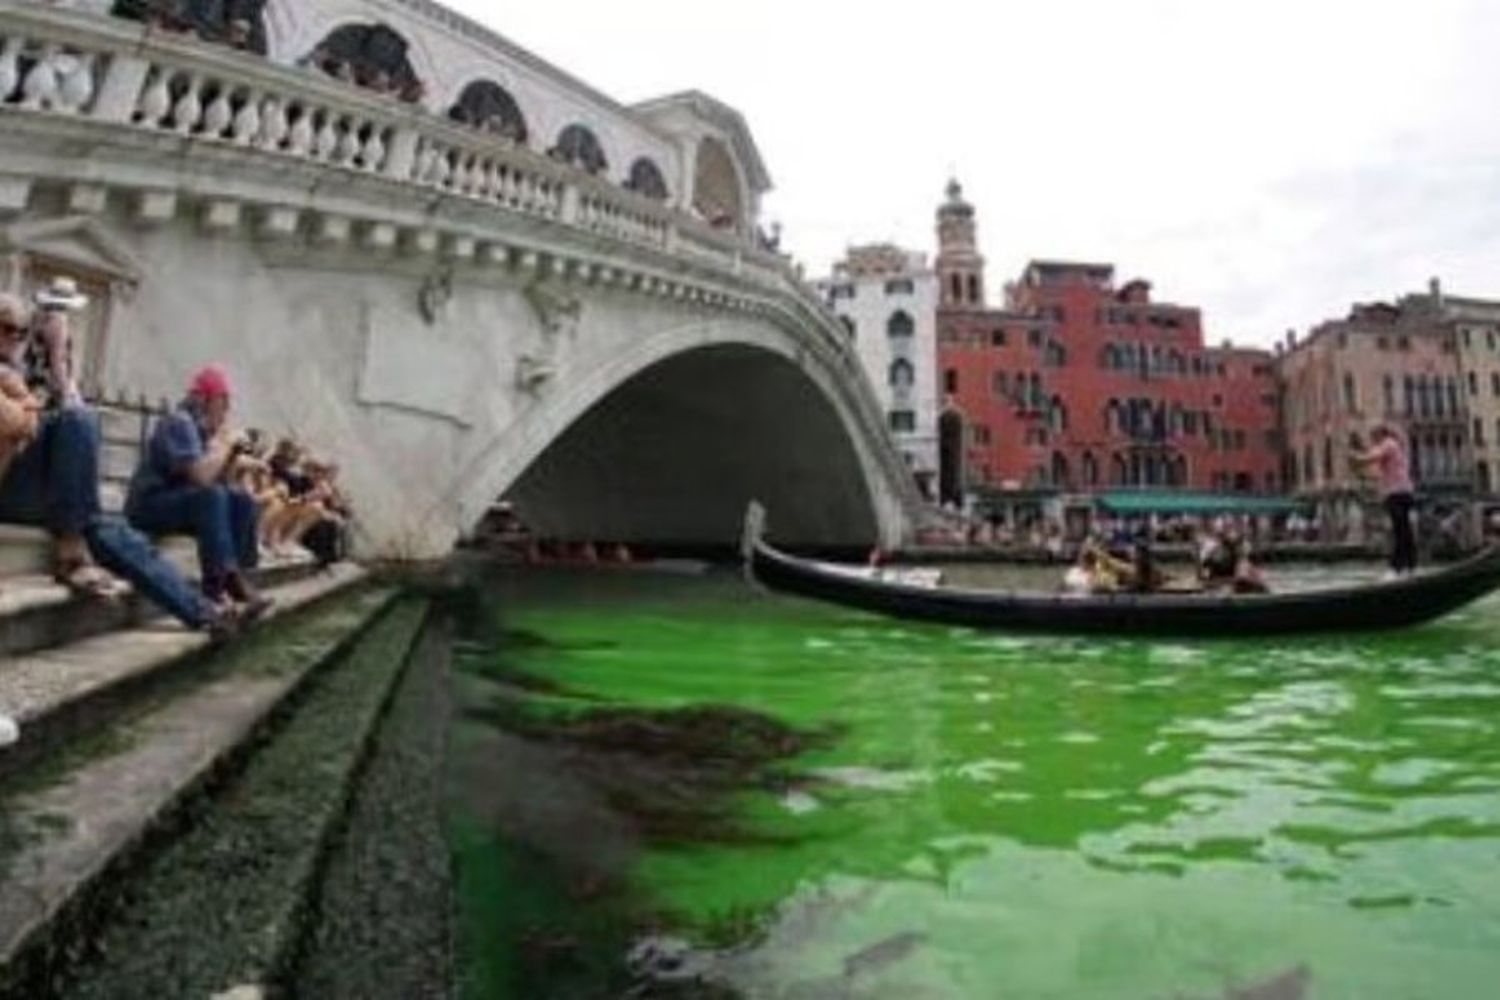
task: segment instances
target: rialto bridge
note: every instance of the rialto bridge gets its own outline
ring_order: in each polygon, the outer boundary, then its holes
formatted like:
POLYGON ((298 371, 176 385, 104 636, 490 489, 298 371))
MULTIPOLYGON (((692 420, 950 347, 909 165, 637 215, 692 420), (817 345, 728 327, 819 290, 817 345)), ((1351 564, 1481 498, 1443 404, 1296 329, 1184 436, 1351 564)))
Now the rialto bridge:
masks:
POLYGON ((106 396, 172 397, 195 366, 217 360, 234 372, 241 421, 274 435, 291 432, 338 461, 357 503, 367 549, 412 557, 444 550, 502 496, 514 498, 538 531, 558 537, 690 543, 728 542, 749 497, 767 502, 778 537, 791 541, 893 544, 909 533, 922 506, 841 327, 756 230, 758 202, 770 179, 740 114, 696 91, 626 107, 460 15, 425 0, 263 0, 40 3, 0 0, 0 285, 23 292, 61 272, 76 278, 92 300, 77 337, 89 388, 106 396))

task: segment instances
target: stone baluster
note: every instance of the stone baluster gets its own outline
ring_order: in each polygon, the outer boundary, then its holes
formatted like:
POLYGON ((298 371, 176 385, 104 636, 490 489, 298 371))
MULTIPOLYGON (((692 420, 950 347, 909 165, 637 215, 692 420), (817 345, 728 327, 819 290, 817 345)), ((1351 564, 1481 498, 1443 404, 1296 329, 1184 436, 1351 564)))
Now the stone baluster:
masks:
POLYGON ((487 200, 496 200, 500 194, 501 178, 500 169, 496 161, 492 159, 486 162, 483 180, 481 187, 481 194, 487 200))
POLYGON ((256 143, 261 149, 276 150, 280 148, 289 131, 285 102, 274 96, 267 96, 262 105, 260 128, 256 143))
POLYGON ((364 169, 372 171, 380 171, 383 166, 387 151, 382 134, 382 129, 377 125, 372 125, 369 138, 365 143, 360 155, 364 169))
POLYGON ((217 93, 209 103, 203 115, 203 131, 206 136, 214 138, 222 137, 233 121, 234 113, 230 101, 229 86, 221 83, 217 88, 217 93))
POLYGON ((112 54, 98 74, 98 87, 90 112, 93 118, 109 122, 126 123, 133 121, 138 113, 143 91, 151 68, 149 62, 136 55, 112 54))
POLYGON ((334 157, 335 162, 341 166, 351 166, 361 147, 358 131, 358 126, 352 118, 346 116, 341 122, 341 132, 334 157))
POLYGON ((151 82, 140 95, 137 111, 141 123, 153 127, 160 126, 171 109, 171 99, 168 79, 171 72, 164 66, 157 66, 152 73, 151 82))
POLYGON ((317 136, 314 126, 314 111, 309 105, 301 104, 297 108, 295 121, 292 122, 288 137, 288 152, 299 157, 306 157, 312 153, 317 136))
POLYGON ((27 75, 22 85, 22 107, 32 110, 39 110, 52 107, 58 99, 59 81, 55 62, 58 56, 60 48, 57 44, 48 44, 27 75))
POLYGON ((440 148, 433 167, 433 183, 440 188, 444 188, 448 186, 453 174, 453 166, 451 160, 456 154, 451 150, 440 148))
POLYGON ((424 139, 414 160, 413 167, 410 179, 419 184, 430 184, 435 175, 438 152, 434 143, 430 140, 424 139))
POLYGON ((314 148, 314 157, 320 161, 329 161, 334 155, 339 142, 339 136, 335 124, 335 116, 332 111, 325 109, 322 113, 322 120, 317 135, 314 148))
POLYGON ((187 88, 175 104, 172 111, 172 119, 175 130, 183 134, 189 134, 199 123, 203 113, 200 93, 203 83, 201 76, 193 73, 188 79, 187 88))
POLYGON ((253 89, 245 93, 243 103, 235 115, 231 124, 231 138, 236 144, 244 146, 254 141, 261 129, 262 123, 260 109, 263 98, 259 91, 253 89))
POLYGON ((0 102, 9 100, 15 92, 20 82, 19 57, 23 41, 19 36, 12 35, 6 38, 3 49, 0 49, 0 102))
POLYGON ((57 106, 59 110, 69 113, 81 113, 95 95, 95 71, 96 57, 92 52, 60 57, 58 64, 60 82, 57 106))

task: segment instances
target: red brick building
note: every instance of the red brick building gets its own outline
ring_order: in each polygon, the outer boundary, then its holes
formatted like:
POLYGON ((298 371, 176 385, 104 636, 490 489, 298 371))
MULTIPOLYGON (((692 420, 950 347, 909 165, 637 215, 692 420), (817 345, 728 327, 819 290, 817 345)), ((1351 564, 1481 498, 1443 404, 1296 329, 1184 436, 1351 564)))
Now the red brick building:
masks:
POLYGON ((976 252, 974 211, 953 183, 938 214, 939 250, 935 268, 942 291, 937 323, 939 369, 945 409, 940 424, 943 498, 1040 489, 1087 493, 1118 487, 1146 487, 1244 493, 1280 493, 1279 402, 1271 352, 1205 345, 1199 309, 1152 301, 1150 283, 1134 279, 1117 288, 1112 265, 1035 260, 1007 290, 1004 309, 986 307, 981 259, 976 252))

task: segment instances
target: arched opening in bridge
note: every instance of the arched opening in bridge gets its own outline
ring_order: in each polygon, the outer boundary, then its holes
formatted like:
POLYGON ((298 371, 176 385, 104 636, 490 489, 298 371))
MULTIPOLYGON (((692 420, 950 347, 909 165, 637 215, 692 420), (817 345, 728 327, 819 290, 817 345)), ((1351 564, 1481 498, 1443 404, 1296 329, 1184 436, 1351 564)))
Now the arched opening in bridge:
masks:
POLYGON ((324 38, 307 57, 307 62, 330 75, 362 87, 398 96, 405 100, 414 101, 420 97, 423 87, 407 56, 409 45, 399 33, 382 24, 350 24, 336 29, 324 38))
POLYGON ((194 0, 172 4, 153 3, 149 0, 114 0, 110 10, 113 15, 135 20, 161 24, 169 28, 193 32, 206 41, 219 43, 265 56, 268 50, 264 13, 267 0, 221 0, 217 2, 194 0))
POLYGON ((520 107, 511 94, 494 81, 478 80, 467 85, 448 113, 453 121, 500 135, 515 142, 524 144, 529 139, 529 130, 520 107))
POLYGON ((703 219, 716 228, 739 230, 745 218, 744 201, 739 175, 729 151, 721 141, 712 137, 705 137, 700 142, 697 150, 693 202, 694 209, 703 219))
POLYGON ((962 416, 954 410, 943 412, 939 420, 939 503, 962 505, 964 497, 964 422, 962 416))
POLYGON ((728 548, 734 544, 749 500, 761 500, 769 513, 769 538, 781 544, 836 546, 862 551, 879 537, 874 503, 860 455, 839 412, 817 383, 792 360, 762 348, 742 344, 692 349, 648 367, 603 397, 569 426, 521 474, 505 494, 539 538, 666 548, 728 548))
POLYGON ((553 158, 594 175, 602 174, 608 167, 608 161, 601 144, 594 132, 585 126, 575 123, 567 126, 561 131, 555 144, 548 152, 553 158))
POLYGON ((624 185, 627 190, 631 190, 657 201, 665 201, 670 197, 663 174, 654 161, 647 157, 640 157, 634 161, 624 185))

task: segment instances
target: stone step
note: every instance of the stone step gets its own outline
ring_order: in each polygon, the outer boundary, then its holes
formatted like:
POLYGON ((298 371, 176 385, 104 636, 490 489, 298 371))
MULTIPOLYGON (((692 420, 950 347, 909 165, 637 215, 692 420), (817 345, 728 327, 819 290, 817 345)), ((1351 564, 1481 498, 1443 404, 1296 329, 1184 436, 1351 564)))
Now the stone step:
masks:
MULTIPOLYGON (((53 561, 53 546, 48 533, 40 528, 21 525, 0 524, 0 588, 3 588, 3 578, 9 576, 50 575, 53 561)), ((182 571, 196 573, 196 550, 192 539, 185 536, 170 536, 157 541, 157 548, 182 571)), ((104 506, 109 509, 109 503, 105 501, 104 506)))
MULTIPOLYGON (((43 650, 118 629, 139 625, 161 615, 159 609, 129 592, 117 600, 95 600, 76 596, 49 576, 29 574, 0 578, 0 669, 4 669, 5 658, 43 650)), ((316 572, 315 562, 310 554, 269 560, 253 575, 258 585, 270 588, 294 582, 316 572)), ((188 570, 185 575, 195 580, 196 573, 188 570)), ((178 558, 174 562, 184 563, 189 560, 178 558)))
POLYGON ((235 972, 258 978, 254 957, 280 953, 297 921, 293 898, 306 893, 278 891, 310 881, 327 831, 340 815, 349 780, 398 668, 378 653, 399 648, 402 661, 426 609, 416 604, 385 615, 394 593, 375 589, 225 653, 214 675, 74 748, 53 773, 30 788, 12 791, 0 810, 12 846, 0 873, 0 998, 57 995, 62 962, 81 953, 111 908, 123 909, 115 926, 122 934, 197 935, 197 948, 131 956, 109 945, 92 950, 110 960, 160 962, 180 985, 139 991, 106 974, 103 982, 84 977, 67 995, 208 997, 213 990, 193 990, 182 978, 202 975, 216 948, 236 948, 235 972), (342 662, 333 674, 310 685, 309 698, 265 744, 256 742, 276 713, 321 668, 342 662), (250 763, 219 801, 200 797, 216 774, 225 779, 247 757, 250 763), (287 743, 293 727, 304 718, 316 738, 287 743), (272 833, 293 845, 295 853, 266 853, 272 833), (153 888, 136 892, 134 871, 151 878, 153 888), (228 932, 237 918, 251 922, 235 937, 228 932), (137 906, 149 911, 142 924, 131 913, 137 906), (304 793, 276 799, 291 784, 304 793), (239 897, 259 892, 254 906, 239 897), (213 821, 193 823, 210 811, 213 821))
MULTIPOLYGON (((121 705, 182 673, 183 668, 198 664, 210 647, 209 637, 158 618, 147 625, 123 631, 105 633, 45 650, 0 660, 0 712, 20 723, 21 742, 0 753, 0 778, 12 774, 119 709, 121 705)), ((272 618, 307 607, 364 579, 365 571, 354 565, 342 565, 308 578, 270 590, 277 601, 272 618)), ((254 642, 253 635, 241 641, 254 642)))

